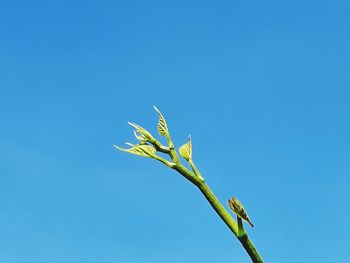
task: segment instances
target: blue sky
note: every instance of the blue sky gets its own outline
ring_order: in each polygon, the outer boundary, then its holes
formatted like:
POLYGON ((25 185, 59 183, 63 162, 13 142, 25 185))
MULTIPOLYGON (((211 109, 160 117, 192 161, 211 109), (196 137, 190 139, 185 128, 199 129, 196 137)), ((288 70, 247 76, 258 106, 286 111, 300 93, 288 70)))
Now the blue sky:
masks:
POLYGON ((156 104, 164 113, 176 144, 180 145, 186 141, 188 134, 192 134, 194 160, 218 198, 225 204, 228 198, 235 195, 243 202, 255 225, 254 229, 248 228, 249 234, 266 262, 346 262, 350 260, 349 245, 350 152, 349 91, 350 77, 350 5, 348 1, 201 1, 14 1, 0 3, 0 117, 0 262, 13 263, 78 263, 116 263, 250 262, 243 249, 195 188, 178 175, 152 160, 117 152, 111 145, 133 140, 132 130, 126 123, 130 120, 142 125, 156 133, 157 117, 151 106, 156 104))

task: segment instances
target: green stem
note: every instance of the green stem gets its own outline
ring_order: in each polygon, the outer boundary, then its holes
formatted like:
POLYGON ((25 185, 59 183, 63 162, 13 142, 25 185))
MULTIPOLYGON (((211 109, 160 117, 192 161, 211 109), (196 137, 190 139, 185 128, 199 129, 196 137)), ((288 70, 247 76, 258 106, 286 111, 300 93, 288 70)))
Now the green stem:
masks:
POLYGON ((192 159, 189 159, 188 162, 195 175, 201 179, 204 180, 199 171, 196 167, 192 159))
POLYGON ((238 233, 237 237, 239 238, 246 234, 245 230, 244 229, 242 219, 238 216, 237 215, 238 229, 238 233))
POLYGON ((243 246, 253 262, 256 263, 263 263, 262 259, 258 252, 246 233, 240 236, 238 234, 238 225, 227 211, 215 196, 209 187, 203 182, 197 185, 197 186, 202 193, 216 212, 228 227, 234 234, 238 239, 243 246))

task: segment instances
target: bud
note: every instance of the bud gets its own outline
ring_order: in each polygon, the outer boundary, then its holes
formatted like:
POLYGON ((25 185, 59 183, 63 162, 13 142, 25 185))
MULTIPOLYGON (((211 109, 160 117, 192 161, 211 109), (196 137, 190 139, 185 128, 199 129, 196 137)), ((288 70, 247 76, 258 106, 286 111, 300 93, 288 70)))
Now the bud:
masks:
POLYGON ((233 197, 232 198, 228 200, 228 204, 231 209, 237 216, 246 221, 253 227, 255 227, 254 226, 251 221, 245 210, 243 206, 237 198, 233 197))

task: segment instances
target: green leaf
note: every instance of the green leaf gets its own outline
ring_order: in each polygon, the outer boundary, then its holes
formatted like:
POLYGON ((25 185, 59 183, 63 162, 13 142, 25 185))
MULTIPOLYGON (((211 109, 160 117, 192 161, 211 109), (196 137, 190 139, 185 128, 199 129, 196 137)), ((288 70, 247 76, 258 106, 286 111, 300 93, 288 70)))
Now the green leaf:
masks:
POLYGON ((128 145, 132 147, 133 148, 127 149, 126 149, 113 145, 113 146, 119 150, 127 152, 133 154, 145 157, 152 157, 155 155, 156 151, 156 149, 149 145, 135 145, 127 143, 128 145))
POLYGON ((158 110, 156 106, 154 106, 154 108, 157 112, 159 116, 158 127, 157 125, 158 133, 162 136, 163 136, 167 134, 168 134, 168 129, 167 124, 164 117, 160 111, 158 110))
POLYGON ((136 134, 137 135, 135 135, 137 139, 142 140, 147 140, 151 142, 155 140, 151 134, 150 132, 149 132, 144 128, 134 123, 130 122, 128 122, 128 124, 135 128, 138 133, 140 133, 140 136, 136 134))
POLYGON ((133 130, 134 135, 137 139, 138 140, 141 142, 144 142, 146 140, 145 136, 144 136, 139 132, 137 130, 133 130))
POLYGON ((179 152, 182 157, 188 161, 188 160, 192 159, 192 145, 191 138, 189 135, 189 139, 187 143, 183 145, 179 148, 179 152))

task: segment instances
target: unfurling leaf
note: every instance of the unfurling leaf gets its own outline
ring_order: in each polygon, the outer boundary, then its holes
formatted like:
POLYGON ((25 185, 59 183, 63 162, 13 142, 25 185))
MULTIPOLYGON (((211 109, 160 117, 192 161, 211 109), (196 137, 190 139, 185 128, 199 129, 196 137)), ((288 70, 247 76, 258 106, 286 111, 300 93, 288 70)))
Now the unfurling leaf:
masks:
POLYGON ((237 198, 233 197, 232 198, 228 200, 229 207, 231 208, 231 209, 237 216, 246 221, 253 227, 255 227, 254 226, 246 212, 243 206, 237 198))
POLYGON ((127 149, 126 149, 119 147, 115 145, 113 146, 119 150, 127 152, 133 154, 146 157, 151 157, 155 155, 156 151, 156 149, 149 145, 137 145, 129 144, 129 143, 127 144, 133 148, 127 149))
POLYGON ((180 155, 186 160, 188 161, 188 160, 192 159, 192 145, 191 138, 189 135, 189 139, 188 142, 180 147, 179 150, 180 155))
POLYGON ((134 132, 134 135, 137 139, 138 140, 141 142, 146 141, 146 139, 141 133, 136 130, 132 131, 134 132))
POLYGON ((154 108, 157 112, 159 116, 158 127, 157 125, 158 133, 162 136, 163 136, 167 134, 168 133, 168 129, 167 124, 164 117, 160 111, 158 110, 156 106, 154 106, 154 108))
POLYGON ((142 141, 147 140, 151 142, 155 140, 151 133, 147 131, 147 130, 140 126, 134 123, 130 122, 127 123, 136 129, 135 135, 138 140, 142 141), (136 132, 137 132, 141 135, 136 135, 138 134, 136 132))

